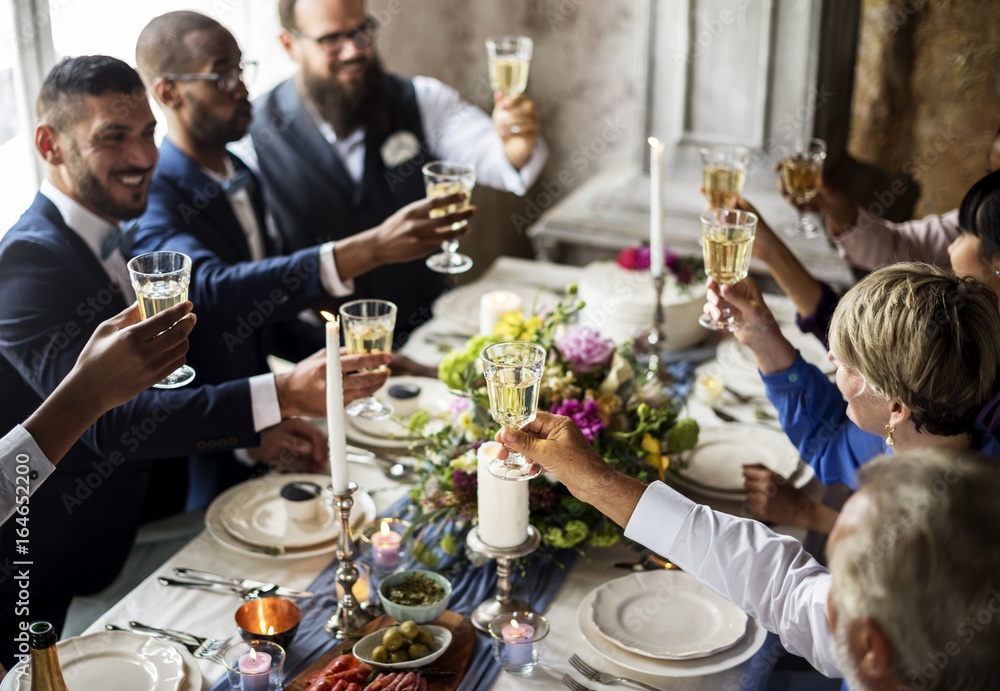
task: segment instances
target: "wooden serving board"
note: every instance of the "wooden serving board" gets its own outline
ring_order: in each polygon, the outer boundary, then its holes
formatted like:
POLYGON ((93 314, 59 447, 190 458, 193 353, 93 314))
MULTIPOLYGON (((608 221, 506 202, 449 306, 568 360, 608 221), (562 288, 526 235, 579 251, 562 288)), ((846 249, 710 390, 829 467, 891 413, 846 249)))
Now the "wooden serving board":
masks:
MULTIPOLYGON (((453 636, 452 643, 443 655, 431 664, 433 669, 454 672, 452 675, 427 677, 428 691, 454 691, 462 680, 468 665, 475 640, 476 632, 469 618, 452 611, 446 611, 442 616, 429 624, 445 627, 450 630, 453 636)), ((358 639, 350 639, 343 642, 316 660, 313 664, 290 683, 285 686, 285 691, 303 691, 307 688, 306 680, 310 675, 324 667, 337 656, 347 653, 358 639)), ((397 621, 387 614, 383 614, 362 628, 358 634, 365 635, 387 627, 397 625, 397 621)), ((419 668, 407 671, 419 672, 419 668)))

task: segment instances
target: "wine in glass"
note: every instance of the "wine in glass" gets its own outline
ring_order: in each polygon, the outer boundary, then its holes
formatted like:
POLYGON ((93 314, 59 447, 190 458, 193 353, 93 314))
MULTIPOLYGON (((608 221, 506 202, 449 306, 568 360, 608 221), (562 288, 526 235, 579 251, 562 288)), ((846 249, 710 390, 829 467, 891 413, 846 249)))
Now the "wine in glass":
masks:
POLYGON ((822 183, 822 173, 827 151, 827 144, 818 138, 785 146, 779 146, 782 179, 786 194, 790 196, 797 207, 798 215, 796 223, 784 232, 789 237, 800 235, 811 239, 821 234, 815 224, 807 217, 804 207, 816 196, 822 183))
MULTIPOLYGON (((490 84, 493 91, 500 91, 508 99, 518 96, 525 91, 533 52, 533 40, 524 36, 501 36, 487 39, 486 44, 490 84)), ((514 124, 509 130, 516 135, 521 129, 514 124)))
MULTIPOLYGON (((432 210, 429 215, 432 219, 464 210, 469 207, 471 195, 476 183, 476 170, 474 165, 445 161, 436 161, 424 165, 422 169, 427 196, 431 198, 462 192, 466 193, 466 198, 463 202, 432 210)), ((458 240, 447 240, 442 243, 442 251, 427 258, 426 265, 432 270, 440 273, 451 274, 465 273, 473 266, 472 258, 457 252, 459 244, 458 240)), ((464 220, 450 225, 449 230, 457 230, 469 222, 464 220)))
MULTIPOLYGON (((720 284, 734 284, 744 279, 748 273, 752 246, 758 216, 749 212, 733 209, 712 209, 703 213, 701 217, 705 271, 720 284)), ((720 301, 721 317, 717 320, 704 313, 699 319, 699 323, 709 329, 725 331, 736 331, 744 325, 725 301, 720 301)))
MULTIPOLYGON (((539 400, 540 381, 545 365, 545 349, 535 343, 519 341, 498 343, 485 347, 480 356, 483 366, 490 404, 491 414, 495 421, 507 428, 520 429, 535 419, 539 400)), ((530 480, 541 473, 541 468, 508 448, 509 454, 505 460, 495 459, 489 465, 489 472, 500 479, 516 481, 530 480)))
MULTIPOLYGON (((145 320, 164 310, 187 300, 192 261, 188 256, 179 252, 159 251, 140 255, 130 260, 127 265, 132 283, 138 302, 141 318, 145 320)), ((194 379, 196 370, 185 364, 178 368, 152 388, 171 389, 186 385, 194 379)))
POLYGON ((705 194, 711 208, 725 208, 730 206, 741 194, 744 185, 750 150, 742 146, 712 146, 699 149, 702 165, 705 194))
MULTIPOLYGON (((344 329, 346 347, 349 354, 391 353, 397 308, 395 304, 384 300, 362 299, 343 304, 339 311, 344 329)), ((350 403, 345 410, 347 415, 373 420, 383 420, 391 416, 394 410, 391 406, 380 401, 373 396, 350 403)))

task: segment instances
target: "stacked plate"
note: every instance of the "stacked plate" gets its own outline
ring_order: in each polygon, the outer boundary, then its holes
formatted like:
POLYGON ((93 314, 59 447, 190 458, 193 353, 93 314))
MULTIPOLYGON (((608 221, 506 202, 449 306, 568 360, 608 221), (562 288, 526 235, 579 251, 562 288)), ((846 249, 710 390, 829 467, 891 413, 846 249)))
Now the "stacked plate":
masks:
POLYGON ((738 665, 751 657, 763 644, 767 631, 734 605, 702 586, 694 577, 677 570, 656 570, 631 574, 596 587, 584 598, 578 610, 578 622, 586 642, 599 654, 628 669, 648 674, 681 677, 711 674, 738 665))
POLYGON ((465 336, 473 336, 479 333, 480 301, 483 295, 496 290, 502 290, 516 293, 522 298, 524 316, 530 316, 533 305, 538 313, 552 311, 561 297, 551 290, 529 285, 513 285, 509 282, 484 280, 458 287, 440 296, 431 307, 434 316, 447 322, 456 333, 465 336))
MULTIPOLYGON (((725 384, 743 395, 764 395, 765 388, 752 353, 749 349, 734 338, 725 338, 719 344, 716 351, 717 360, 722 367, 725 384)), ((820 371, 829 376, 835 373, 836 367, 828 360, 826 347, 813 335, 804 333, 795 326, 781 326, 782 334, 800 353, 805 361, 818 367, 820 371)))
POLYGON ((396 376, 390 378, 375 395, 380 401, 388 401, 397 408, 397 413, 386 420, 372 420, 347 416, 346 436, 350 442, 367 447, 378 447, 384 449, 405 450, 420 438, 408 429, 412 413, 402 409, 402 405, 388 396, 389 389, 401 385, 418 388, 420 392, 414 401, 409 401, 408 408, 413 411, 423 411, 429 414, 429 424, 441 424, 450 419, 450 405, 456 398, 442 381, 433 378, 413 376, 396 376))
POLYGON ((746 498, 742 468, 744 464, 760 463, 791 482, 797 488, 803 488, 814 476, 813 468, 801 460, 797 450, 780 430, 752 425, 728 424, 723 426, 705 427, 701 430, 697 447, 689 452, 687 468, 674 470, 671 477, 684 488, 712 498, 741 501, 746 498))
MULTIPOLYGON (((104 691, 201 691, 202 676, 193 657, 167 642, 129 632, 115 632, 107 631, 67 639, 56 643, 64 679, 69 689, 100 689, 104 691)), ((26 664, 20 663, 13 668, 0 685, 0 691, 31 691, 30 667, 26 664)))
MULTIPOLYGON (((227 548, 244 554, 269 556, 281 559, 293 559, 327 553, 336 550, 339 533, 339 522, 331 505, 329 491, 325 492, 315 519, 308 522, 292 520, 286 510, 286 500, 279 495, 282 487, 293 482, 310 482, 326 488, 331 482, 328 475, 298 473, 292 474, 270 475, 236 485, 217 497, 207 509, 205 521, 208 532, 227 548)), ((376 514, 374 502, 366 492, 359 491, 354 494, 354 508, 352 512, 352 529, 374 520, 376 514)))

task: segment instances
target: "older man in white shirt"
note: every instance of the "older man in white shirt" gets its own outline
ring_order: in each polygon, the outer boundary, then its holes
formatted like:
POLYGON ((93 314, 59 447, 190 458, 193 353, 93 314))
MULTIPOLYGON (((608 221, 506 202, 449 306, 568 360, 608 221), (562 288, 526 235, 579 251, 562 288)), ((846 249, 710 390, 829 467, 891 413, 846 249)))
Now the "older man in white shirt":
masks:
POLYGON ((1000 593, 995 582, 1000 569, 1000 547, 995 538, 1000 520, 1000 466, 993 460, 953 451, 924 449, 872 460, 859 472, 863 487, 845 505, 828 543, 832 570, 820 566, 794 539, 778 536, 760 523, 723 514, 693 503, 659 481, 648 486, 610 469, 570 419, 541 412, 522 432, 503 428, 496 439, 533 459, 564 483, 577 498, 590 503, 626 529, 625 535, 663 555, 778 633, 787 650, 803 656, 826 676, 845 677, 851 690, 883 690, 992 689, 1000 672, 1000 593))

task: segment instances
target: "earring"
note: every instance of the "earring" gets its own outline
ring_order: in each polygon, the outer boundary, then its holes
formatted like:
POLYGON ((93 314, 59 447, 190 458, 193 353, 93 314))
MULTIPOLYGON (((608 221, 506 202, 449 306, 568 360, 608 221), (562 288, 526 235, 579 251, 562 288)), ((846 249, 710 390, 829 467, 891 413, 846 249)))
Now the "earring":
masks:
POLYGON ((886 424, 885 427, 885 431, 887 435, 886 442, 887 447, 893 447, 895 443, 893 436, 895 429, 886 424))

